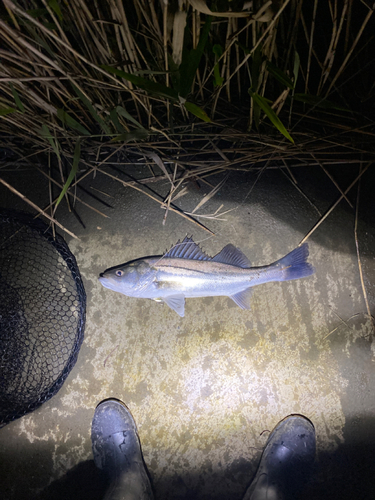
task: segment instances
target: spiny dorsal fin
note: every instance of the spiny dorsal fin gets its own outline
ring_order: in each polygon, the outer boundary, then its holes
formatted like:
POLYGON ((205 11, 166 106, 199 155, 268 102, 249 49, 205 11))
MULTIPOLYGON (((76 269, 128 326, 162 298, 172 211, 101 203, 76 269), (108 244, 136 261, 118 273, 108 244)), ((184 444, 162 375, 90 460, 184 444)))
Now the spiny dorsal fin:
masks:
POLYGON ((231 244, 227 244, 214 258, 213 256, 212 261, 230 265, 243 268, 250 268, 251 264, 248 258, 237 248, 231 244))
POLYGON ((196 260, 211 260, 211 257, 204 253, 202 249, 193 241, 193 239, 186 236, 182 242, 178 241, 177 244, 173 245, 169 251, 164 254, 163 258, 176 258, 196 260))

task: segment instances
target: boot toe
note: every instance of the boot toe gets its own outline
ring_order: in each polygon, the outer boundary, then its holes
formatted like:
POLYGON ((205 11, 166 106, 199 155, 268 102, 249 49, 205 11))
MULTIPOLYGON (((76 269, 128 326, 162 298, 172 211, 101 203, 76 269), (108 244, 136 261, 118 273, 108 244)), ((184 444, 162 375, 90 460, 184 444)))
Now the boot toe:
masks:
POLYGON ((133 460, 142 460, 141 455, 139 439, 135 422, 129 410, 124 404, 117 400, 113 399, 102 401, 95 410, 92 424, 91 435, 94 460, 96 467, 109 471, 119 463, 129 463, 133 460))
POLYGON ((300 415, 290 415, 281 421, 270 434, 256 474, 244 498, 249 500, 293 498, 308 480, 315 457, 316 445, 315 430, 313 425, 307 418, 300 415))

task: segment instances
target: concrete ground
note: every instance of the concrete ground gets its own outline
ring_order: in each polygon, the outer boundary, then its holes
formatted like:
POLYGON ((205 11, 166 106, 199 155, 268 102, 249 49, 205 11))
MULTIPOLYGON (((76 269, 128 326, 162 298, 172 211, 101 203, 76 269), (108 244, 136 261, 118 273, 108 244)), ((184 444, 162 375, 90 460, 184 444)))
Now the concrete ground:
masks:
MULTIPOLYGON (((212 256, 229 242, 240 248, 255 266, 269 264, 294 249, 340 194, 318 166, 294 170, 300 191, 278 170, 265 171, 256 183, 256 173, 232 174, 219 193, 196 213, 213 214, 222 204, 223 220, 199 218, 215 233, 215 237, 178 215, 169 212, 165 226, 162 222, 164 213, 154 201, 133 190, 99 176, 87 183, 113 196, 106 199, 114 208, 97 207, 111 217, 107 220, 85 207, 76 206, 87 228, 83 229, 72 215, 62 212, 60 220, 80 237, 80 241, 64 235, 77 259, 88 297, 85 338, 77 363, 59 393, 36 411, 0 429, 1 486, 3 499, 101 499, 107 484, 93 463, 90 435, 91 422, 96 404, 111 396, 126 402, 136 420, 146 463, 151 475, 156 499, 197 500, 241 499, 255 471, 270 430, 284 417, 294 412, 306 415, 315 425, 318 450, 312 478, 302 498, 373 499, 375 488, 373 469, 375 454, 375 346, 371 322, 367 314, 359 270, 354 232, 355 212, 344 200, 309 238, 310 262, 316 267, 316 275, 297 281, 267 284, 254 288, 251 311, 240 310, 228 297, 187 299, 184 319, 164 305, 149 300, 129 298, 102 287, 97 278, 104 269, 142 256, 159 255, 188 233, 212 256)), ((373 198, 374 173, 370 170, 362 180, 357 233, 364 281, 373 315, 375 306, 375 239, 373 198)), ((191 183, 188 194, 176 203, 186 211, 192 211, 208 190, 203 184, 199 190, 191 183)), ((345 164, 333 172, 344 190, 359 172, 345 164)), ((13 196, 1 189, 1 198, 7 206, 14 204, 13 196)), ((160 183, 152 187, 160 193, 167 193, 168 185, 160 183)), ((354 202, 357 187, 349 195, 354 202)))

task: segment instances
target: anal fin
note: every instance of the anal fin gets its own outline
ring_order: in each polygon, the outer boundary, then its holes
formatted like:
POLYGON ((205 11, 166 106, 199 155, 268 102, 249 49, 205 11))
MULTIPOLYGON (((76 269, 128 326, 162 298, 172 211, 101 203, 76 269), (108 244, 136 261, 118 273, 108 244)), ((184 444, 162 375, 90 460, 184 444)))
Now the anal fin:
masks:
POLYGON ((240 308, 245 309, 251 309, 250 301, 252 293, 252 288, 250 287, 246 289, 233 295, 229 296, 240 308))

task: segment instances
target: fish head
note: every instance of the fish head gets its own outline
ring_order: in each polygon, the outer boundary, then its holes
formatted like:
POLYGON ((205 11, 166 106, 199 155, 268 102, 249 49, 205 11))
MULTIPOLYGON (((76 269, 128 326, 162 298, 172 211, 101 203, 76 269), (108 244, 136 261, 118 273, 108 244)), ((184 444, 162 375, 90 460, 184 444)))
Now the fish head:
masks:
POLYGON ((110 268, 100 274, 99 280, 103 286, 126 295, 132 296, 137 294, 137 292, 144 282, 146 277, 150 274, 150 266, 143 260, 138 260, 110 268))

